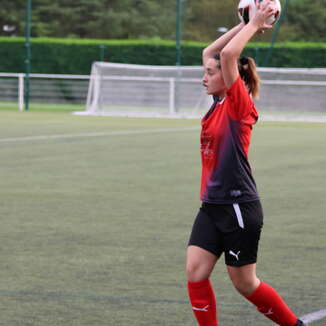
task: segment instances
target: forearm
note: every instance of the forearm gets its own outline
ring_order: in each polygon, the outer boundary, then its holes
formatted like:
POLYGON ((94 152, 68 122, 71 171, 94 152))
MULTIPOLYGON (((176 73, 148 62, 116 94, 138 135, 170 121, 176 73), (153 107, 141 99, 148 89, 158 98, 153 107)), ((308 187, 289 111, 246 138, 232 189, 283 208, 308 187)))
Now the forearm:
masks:
POLYGON ((242 28, 226 45, 223 49, 222 53, 220 54, 225 55, 226 55, 226 53, 229 58, 238 58, 248 42, 255 35, 259 29, 259 27, 255 24, 252 22, 250 22, 242 28))
POLYGON ((221 52, 223 48, 227 45, 230 40, 234 38, 234 36, 238 34, 242 29, 245 26, 244 23, 240 23, 224 34, 211 44, 203 50, 203 59, 212 57, 217 54, 221 52))
POLYGON ((257 3, 257 9, 256 13, 252 19, 228 42, 222 50, 220 54, 220 60, 223 77, 225 84, 228 88, 232 86, 235 81, 238 77, 239 73, 238 66, 238 60, 243 50, 251 38, 260 30, 267 28, 272 28, 272 25, 267 24, 266 21, 271 15, 275 14, 275 10, 272 5, 272 0, 265 0, 261 3, 257 3))

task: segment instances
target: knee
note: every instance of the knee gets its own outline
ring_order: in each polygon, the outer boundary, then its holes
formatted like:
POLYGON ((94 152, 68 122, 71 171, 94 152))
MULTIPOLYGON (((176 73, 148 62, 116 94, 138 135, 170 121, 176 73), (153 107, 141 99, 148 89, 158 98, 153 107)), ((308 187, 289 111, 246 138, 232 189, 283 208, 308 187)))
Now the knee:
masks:
POLYGON ((210 276, 210 271, 204 266, 206 265, 199 263, 201 262, 193 261, 188 261, 186 265, 186 270, 187 278, 189 282, 198 282, 209 278, 210 276))
POLYGON ((260 282, 257 278, 251 279, 253 278, 249 279, 243 278, 244 279, 238 278, 240 279, 232 279, 232 282, 235 288, 242 296, 247 297, 251 295, 258 287, 260 282))
POLYGON ((201 275, 201 268, 200 263, 192 261, 191 262, 187 261, 186 268, 186 270, 187 278, 189 282, 193 282, 200 281, 201 275))
POLYGON ((187 258, 186 271, 189 282, 196 282, 204 280, 209 278, 217 260, 217 257, 211 253, 201 248, 194 246, 189 246, 187 250, 187 258))

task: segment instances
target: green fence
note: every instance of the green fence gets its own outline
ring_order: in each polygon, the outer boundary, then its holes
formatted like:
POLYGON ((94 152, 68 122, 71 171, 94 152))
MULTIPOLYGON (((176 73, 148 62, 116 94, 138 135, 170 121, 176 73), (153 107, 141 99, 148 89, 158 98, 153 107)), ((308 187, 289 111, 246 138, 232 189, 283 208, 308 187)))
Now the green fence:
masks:
MULTIPOLYGON (((175 43, 170 41, 116 40, 69 39, 35 38, 32 41, 32 72, 39 73, 78 74, 89 74, 92 62, 102 60, 111 62, 158 65, 175 65, 176 57, 175 43)), ((326 43, 279 43, 274 46, 273 53, 269 62, 269 66, 276 67, 326 67, 326 43)), ((24 72, 25 48, 24 38, 0 38, 0 72, 24 72)), ((181 65, 201 65, 201 51, 208 44, 192 42, 184 42, 182 46, 182 52, 181 65)), ((244 53, 257 59, 258 65, 262 65, 270 47, 269 43, 250 43, 244 53)))

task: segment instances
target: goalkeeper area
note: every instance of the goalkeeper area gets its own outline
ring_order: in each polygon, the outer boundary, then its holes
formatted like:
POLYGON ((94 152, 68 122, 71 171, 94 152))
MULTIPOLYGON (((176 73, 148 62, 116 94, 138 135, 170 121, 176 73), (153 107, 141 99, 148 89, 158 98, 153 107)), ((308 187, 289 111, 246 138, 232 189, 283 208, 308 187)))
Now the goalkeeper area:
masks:
MULTIPOLYGON (((202 116, 208 109, 212 103, 212 98, 206 94, 206 90, 200 86, 203 73, 203 68, 199 66, 150 66, 95 62, 92 67, 91 79, 88 93, 86 114, 121 116, 195 117, 202 116)), ((262 113, 262 117, 267 120, 326 121, 326 69, 301 69, 257 68, 262 81, 260 100, 256 101, 257 107, 262 113)))
MULTIPOLYGON (((188 300, 185 270, 185 250, 192 225, 199 206, 200 159, 199 148, 199 119, 166 119, 81 116, 44 108, 37 111, 32 108, 28 113, 6 108, 0 110, 2 126, 0 130, 1 163, 0 176, 1 252, 0 291, 1 325, 57 326, 61 325, 84 326, 97 325, 141 326, 156 325, 196 326, 188 300)), ((260 121, 254 128, 250 159, 264 208, 265 219, 258 260, 258 274, 261 279, 275 287, 298 316, 309 316, 309 326, 325 326, 326 292, 325 272, 326 268, 325 250, 326 244, 325 214, 326 164, 325 148, 326 130, 324 123, 280 122, 260 121)), ((272 324, 234 290, 221 259, 212 275, 212 281, 216 291, 220 323, 224 326, 244 325, 267 326, 272 324)))

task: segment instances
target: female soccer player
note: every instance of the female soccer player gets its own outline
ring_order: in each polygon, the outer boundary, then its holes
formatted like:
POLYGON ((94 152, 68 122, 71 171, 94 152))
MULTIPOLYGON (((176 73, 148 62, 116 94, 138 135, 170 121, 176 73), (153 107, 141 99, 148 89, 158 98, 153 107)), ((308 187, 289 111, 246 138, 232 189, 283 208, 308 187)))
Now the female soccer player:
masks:
POLYGON ((270 0, 265 0, 258 5, 257 13, 247 25, 241 23, 215 41, 203 51, 204 76, 203 82, 208 94, 212 94, 215 100, 213 105, 202 120, 201 143, 202 170, 201 191, 202 205, 193 226, 187 251, 188 292, 193 311, 200 326, 218 326, 215 295, 209 279, 211 273, 219 257, 224 252, 228 274, 237 291, 256 306, 259 311, 278 325, 287 326, 295 326, 304 325, 289 308, 277 292, 270 286, 258 279, 256 275, 256 265, 258 244, 263 223, 263 213, 248 161, 248 150, 252 127, 259 118, 251 96, 257 97, 259 90, 259 80, 253 59, 245 57, 239 58, 242 51, 253 35, 261 30, 272 27, 265 22, 274 12, 270 0))

